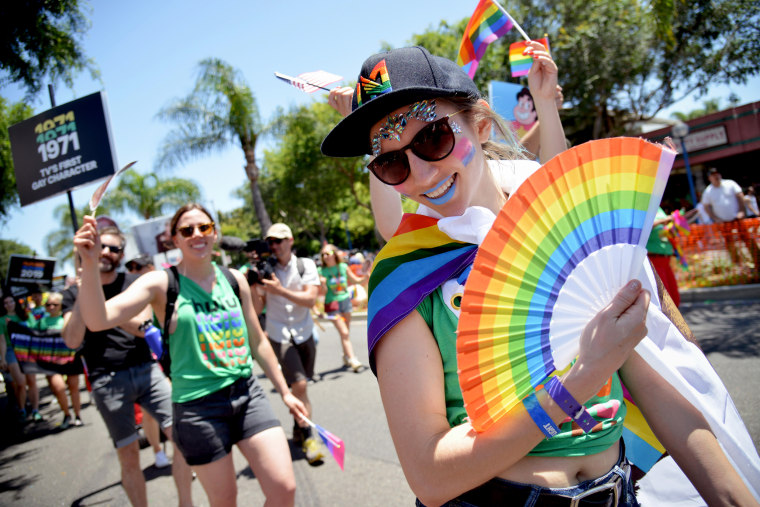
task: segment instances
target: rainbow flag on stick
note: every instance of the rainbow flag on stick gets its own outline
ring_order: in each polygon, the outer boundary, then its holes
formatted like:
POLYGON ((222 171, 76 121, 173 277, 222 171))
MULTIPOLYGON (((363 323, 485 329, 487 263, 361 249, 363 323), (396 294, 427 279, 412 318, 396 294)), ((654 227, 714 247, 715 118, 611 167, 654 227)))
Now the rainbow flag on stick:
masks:
MULTIPOLYGON (((511 44, 509 50, 509 59, 512 77, 520 77, 528 74, 532 64, 533 60, 532 56, 522 55, 527 46, 527 41, 518 41, 511 44)), ((535 39, 544 45, 549 52, 549 42, 547 38, 535 39)))
POLYGON ((464 32, 457 60, 457 64, 463 67, 470 77, 473 78, 482 57, 490 44, 505 34, 514 26, 512 18, 497 4, 491 0, 480 0, 464 32))
POLYGON ((311 427, 315 429, 331 454, 338 464, 342 471, 344 468, 345 445, 342 439, 341 439, 322 427, 314 423, 303 415, 302 417, 311 427))

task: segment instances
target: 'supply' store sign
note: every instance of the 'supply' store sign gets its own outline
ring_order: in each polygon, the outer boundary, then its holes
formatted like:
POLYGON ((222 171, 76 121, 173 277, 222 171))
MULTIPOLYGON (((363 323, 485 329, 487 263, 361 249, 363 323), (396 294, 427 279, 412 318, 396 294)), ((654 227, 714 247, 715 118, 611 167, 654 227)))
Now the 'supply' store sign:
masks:
POLYGON ((8 128, 20 202, 24 206, 114 174, 116 165, 104 92, 98 92, 51 109, 8 128))

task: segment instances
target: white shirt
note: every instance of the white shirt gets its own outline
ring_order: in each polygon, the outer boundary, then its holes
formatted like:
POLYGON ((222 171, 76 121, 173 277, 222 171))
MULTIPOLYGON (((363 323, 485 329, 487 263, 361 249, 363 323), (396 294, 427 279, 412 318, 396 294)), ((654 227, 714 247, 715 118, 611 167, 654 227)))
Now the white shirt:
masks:
POLYGON ((716 216, 722 221, 730 221, 735 219, 739 211, 739 204, 736 195, 743 191, 735 181, 727 179, 722 179, 719 187, 715 187, 712 183, 704 191, 701 201, 704 205, 711 205, 713 213, 716 216))
MULTIPOLYGON (((266 331, 272 340, 279 343, 283 343, 292 339, 295 344, 303 343, 312 335, 313 323, 309 308, 294 303, 286 297, 268 293, 266 304, 266 331)), ((284 288, 295 291, 303 291, 308 285, 320 286, 318 271, 313 260, 306 258, 302 258, 304 269, 303 277, 299 276, 297 265, 297 257, 292 253, 289 263, 284 267, 278 263, 274 268, 275 274, 284 288)))

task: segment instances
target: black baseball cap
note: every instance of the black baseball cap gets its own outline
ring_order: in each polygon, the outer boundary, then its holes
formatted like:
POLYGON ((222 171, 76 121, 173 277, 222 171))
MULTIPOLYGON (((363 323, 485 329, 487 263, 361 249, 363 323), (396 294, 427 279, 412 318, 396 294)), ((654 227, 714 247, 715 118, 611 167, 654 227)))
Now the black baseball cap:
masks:
POLYGON ((475 84, 463 70, 451 60, 432 55, 422 46, 395 49, 371 56, 363 63, 352 102, 352 112, 333 128, 321 145, 321 150, 324 155, 335 157, 350 157, 371 154, 370 128, 392 110, 422 100, 443 97, 467 97, 477 100, 481 95, 475 84))

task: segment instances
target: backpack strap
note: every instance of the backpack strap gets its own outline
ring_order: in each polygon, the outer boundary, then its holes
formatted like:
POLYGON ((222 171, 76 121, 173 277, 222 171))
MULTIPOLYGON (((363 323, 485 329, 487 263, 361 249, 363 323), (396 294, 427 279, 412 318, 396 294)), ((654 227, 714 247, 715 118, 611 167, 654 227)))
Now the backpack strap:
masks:
POLYGON ((220 270, 232 288, 239 301, 240 299, 240 288, 237 280, 230 270, 224 266, 217 266, 220 270))
POLYGON ((165 270, 168 276, 167 299, 165 309, 165 316, 162 334, 162 346, 163 354, 159 359, 165 374, 170 378, 170 369, 171 361, 169 351, 169 329, 172 317, 175 309, 176 303, 180 288, 179 285, 179 274, 176 266, 170 266, 170 268, 165 270))
POLYGON ((304 263, 302 258, 298 257, 296 258, 297 264, 297 268, 299 275, 299 276, 302 280, 305 270, 305 268, 304 263))

